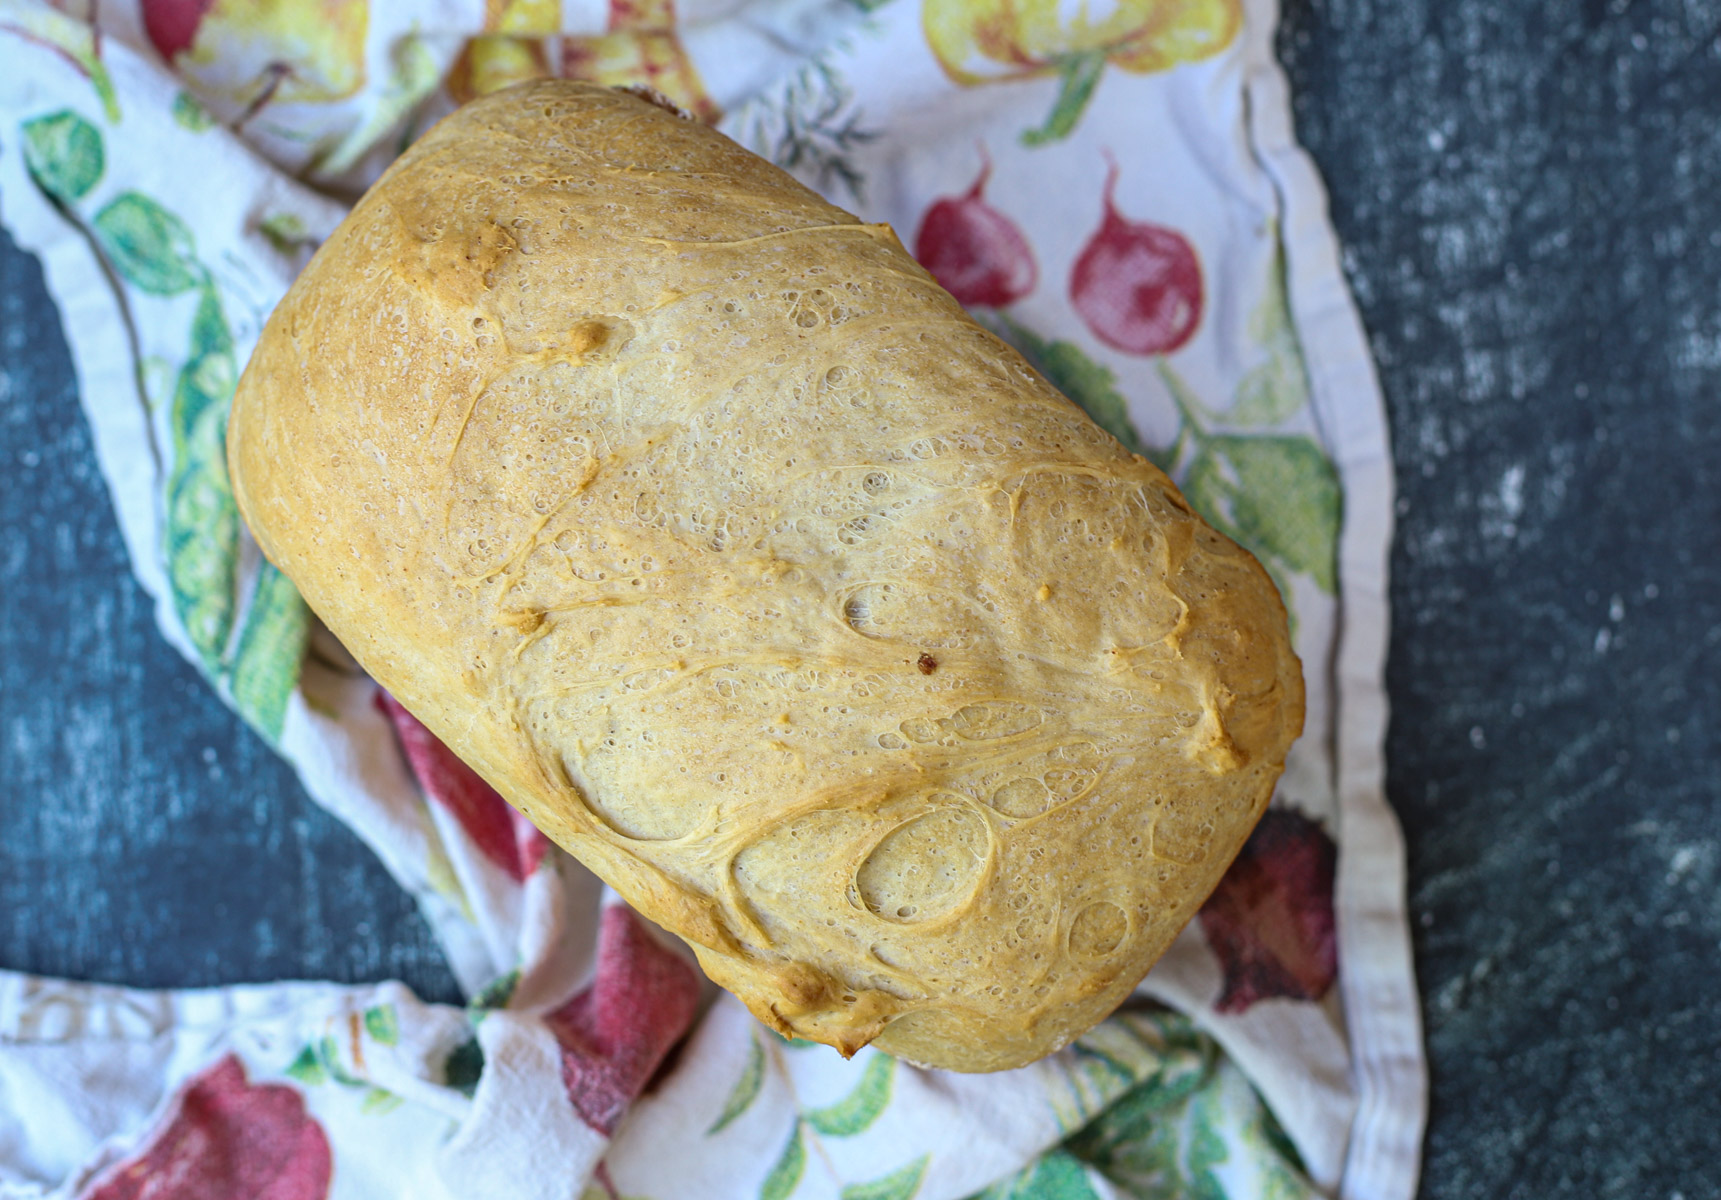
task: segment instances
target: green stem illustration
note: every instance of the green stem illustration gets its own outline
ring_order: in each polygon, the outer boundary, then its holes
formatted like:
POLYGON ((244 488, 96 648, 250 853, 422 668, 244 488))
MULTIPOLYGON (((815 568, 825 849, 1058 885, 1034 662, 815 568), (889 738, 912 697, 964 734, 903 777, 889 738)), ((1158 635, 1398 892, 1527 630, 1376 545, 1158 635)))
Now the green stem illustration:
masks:
POLYGON ((1106 53, 1102 49, 1065 54, 1058 60, 1060 91, 1052 109, 1042 126, 1025 131, 1020 137, 1024 145, 1035 147, 1064 139, 1073 131, 1089 103, 1106 66, 1106 53))

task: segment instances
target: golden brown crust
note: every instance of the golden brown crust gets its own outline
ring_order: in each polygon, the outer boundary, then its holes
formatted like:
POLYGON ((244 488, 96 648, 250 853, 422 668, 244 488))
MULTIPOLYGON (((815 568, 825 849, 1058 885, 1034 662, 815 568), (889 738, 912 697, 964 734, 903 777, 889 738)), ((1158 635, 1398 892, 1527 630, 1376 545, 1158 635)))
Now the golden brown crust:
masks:
POLYGON ((869 1042, 922 1063, 967 1071, 1015 1067, 1062 1045, 1119 1004, 1206 897, 1264 808, 1302 718, 1302 683, 1276 590, 1253 559, 1197 519, 1160 471, 1125 452, 940 290, 883 227, 863 224, 719 135, 627 94, 573 83, 539 81, 468 104, 409 150, 324 246, 273 316, 240 384, 229 431, 235 490, 264 549, 369 671, 531 818, 646 914, 693 944, 707 972, 773 1027, 852 1051, 869 1042))

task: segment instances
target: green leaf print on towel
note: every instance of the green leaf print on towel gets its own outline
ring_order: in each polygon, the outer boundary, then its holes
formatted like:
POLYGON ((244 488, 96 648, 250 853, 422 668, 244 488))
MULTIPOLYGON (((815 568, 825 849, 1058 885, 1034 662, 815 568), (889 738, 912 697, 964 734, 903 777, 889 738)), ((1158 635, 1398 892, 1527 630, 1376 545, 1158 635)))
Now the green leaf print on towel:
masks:
POLYGON ((1289 310, 1284 251, 1280 245, 1270 270, 1267 291, 1250 319, 1249 334, 1266 353, 1265 360, 1250 370, 1240 382, 1226 420, 1235 425, 1274 425, 1287 420, 1303 410, 1310 398, 1306 369, 1289 310))
POLYGON ((846 1186, 841 1190, 841 1200, 911 1200, 918 1191, 930 1159, 930 1154, 924 1154, 919 1158, 878 1179, 846 1186))
POLYGON ((97 128, 71 110, 61 110, 55 113, 27 120, 21 127, 26 166, 34 182, 54 200, 68 208, 89 193, 102 176, 105 164, 102 140, 97 128))
POLYGON ((304 245, 315 243, 307 231, 301 217, 296 213, 280 212, 263 219, 258 226, 259 231, 276 251, 284 255, 293 256, 304 245))
POLYGON ((749 1039, 749 1057, 740 1077, 732 1089, 721 1113, 706 1131, 707 1136, 720 1132, 749 1108, 760 1092, 764 1076, 765 1057, 763 1048, 756 1035, 749 1039))
POLYGON ((91 227, 106 257, 118 275, 149 295, 174 296, 203 284, 208 289, 207 273, 196 257, 194 240, 190 230, 177 216, 149 197, 133 190, 121 193, 96 214, 91 227))
POLYGON ((445 1084, 470 1098, 474 1096, 484 1067, 485 1056, 478 1039, 474 1036, 456 1046, 448 1055, 443 1064, 443 1079, 445 1084))
POLYGON ((328 1077, 313 1045, 305 1045, 284 1072, 290 1077, 310 1086, 322 1085, 328 1077))
POLYGON ((975 1196, 971 1200, 1099 1200, 1098 1195, 1089 1181, 1084 1166, 1066 1151, 1054 1149, 1014 1175, 993 1185, 975 1196))
POLYGON ((367 1087, 366 1081, 348 1071, 341 1058, 339 1045, 333 1036, 324 1036, 315 1043, 317 1058, 328 1077, 338 1084, 349 1087, 367 1087))
POLYGON ((363 1023, 366 1031, 375 1042, 382 1045, 394 1045, 398 1043, 399 1035, 398 1015, 393 1004, 384 1004, 365 1009, 363 1013, 363 1023))
POLYGON ((1194 1089, 1211 1069, 1212 1042, 1195 1032, 1189 1020, 1171 1011, 1120 1012, 1072 1042, 1069 1052, 1052 1061, 1062 1068, 1062 1086, 1049 1094, 1060 1129, 1069 1134, 1080 1128, 1133 1089, 1154 1087, 1180 1096, 1194 1089))
POLYGON ((193 132, 201 132, 214 127, 217 123, 215 119, 202 104, 190 92, 182 91, 176 95, 171 108, 171 113, 176 124, 193 132))
POLYGON ((1332 594, 1336 588, 1336 540, 1341 512, 1342 495, 1336 474, 1321 448, 1306 436, 1218 436, 1203 439, 1186 475, 1185 492, 1192 503, 1217 526, 1240 543, 1291 572, 1310 575, 1322 590, 1332 594))
MULTIPOLYGON (((789 1139, 761 1186, 760 1200, 784 1200, 794 1192, 804 1172, 807 1154, 806 1137, 808 1128, 825 1137, 851 1137, 868 1130, 877 1120, 890 1101, 897 1060, 881 1053, 873 1052, 852 1091, 830 1105, 809 1109, 796 1117, 789 1139)), ((708 1136, 726 1127, 752 1104, 760 1090, 765 1068, 764 1048, 755 1034, 752 1052, 718 1119, 707 1132, 708 1136)), ((915 1193, 926 1164, 924 1159, 877 1180, 848 1186, 842 1193, 845 1200, 905 1200, 915 1193)))
POLYGON ((495 978, 479 990, 469 1003, 475 1024, 488 1011, 507 1007, 519 983, 522 973, 520 968, 516 967, 495 978))
MULTIPOLYGON (((485 1065, 485 1054, 475 1033, 450 1051, 443 1065, 443 1075, 446 1085, 461 1092, 470 1098, 474 1095, 485 1065)), ((474 1030, 490 1012, 506 1008, 519 984, 523 972, 517 967, 493 979, 478 991, 467 1004, 467 1018, 474 1030)), ((464 895, 456 886, 455 895, 464 895)))
POLYGON ((273 742, 280 739, 288 698, 296 687, 309 629, 310 613, 290 581, 266 561, 261 564, 238 644, 229 651, 237 605, 240 520, 227 469, 225 449, 226 421, 237 377, 234 341, 215 287, 192 254, 187 232, 184 255, 177 255, 179 221, 163 210, 164 221, 151 213, 143 224, 171 232, 163 244, 176 247, 175 256, 154 263, 185 261, 204 277, 192 323, 189 354, 178 375, 170 415, 174 459, 167 485, 166 549, 169 580, 176 610, 208 674, 225 681, 238 712, 273 742))
POLYGON ((262 565, 233 662, 231 684, 234 700, 242 715, 275 742, 281 735, 288 699, 296 687, 309 630, 310 612, 291 582, 278 569, 265 561, 262 565))
MULTIPOLYGON (((283 1073, 307 1086, 316 1087, 332 1082, 344 1088, 364 1091, 359 1110, 362 1114, 380 1116, 392 1112, 404 1103, 403 1097, 352 1074, 342 1062, 339 1044, 333 1036, 323 1036, 305 1045, 283 1073)), ((364 1009, 353 1028, 353 1038, 357 1038, 360 1023, 367 1037, 380 1045, 396 1045, 399 1039, 398 1017, 393 1004, 384 1004, 364 1009)), ((354 1052, 357 1062, 360 1052, 355 1041, 354 1052)))
POLYGON ((896 1060, 888 1055, 875 1052, 866 1064, 859 1082, 846 1097, 828 1106, 807 1110, 804 1118, 818 1132, 826 1136, 847 1137, 863 1132, 877 1120, 890 1100, 896 1060))
POLYGON ((168 573, 175 608, 208 674, 219 679, 234 617, 239 518, 227 472, 225 454, 226 414, 236 380, 232 338, 213 287, 204 285, 193 322, 190 352, 179 374, 170 417, 174 454, 167 486, 166 539, 168 573))
POLYGON ((368 1089, 359 1109, 363 1114, 379 1116, 387 1114, 402 1106, 403 1098, 382 1088, 372 1086, 368 1089))
POLYGON ((1342 520, 1342 490, 1330 459, 1314 439, 1298 434, 1242 434, 1241 428, 1281 425, 1303 411, 1311 401, 1306 368, 1289 309, 1283 248, 1276 248, 1264 294, 1250 319, 1249 332, 1265 357, 1241 379, 1229 410, 1217 411, 1204 405, 1166 360, 1159 360, 1158 368, 1184 422, 1171 452, 1172 470, 1184 461, 1183 486, 1186 495, 1211 523, 1259 556, 1290 605, 1287 575, 1306 574, 1323 591, 1334 595, 1337 585, 1337 542, 1342 520), (1210 432, 1216 423, 1230 428, 1231 433, 1210 432))
POLYGON ((1282 1200, 1314 1200, 1317 1194, 1305 1178, 1257 1093, 1236 1068, 1209 1045, 1204 1069, 1192 1087, 1165 1088, 1149 1081, 1128 1094, 1066 1143, 1066 1150, 1101 1173, 1127 1195, 1145 1200, 1282 1200))
POLYGON ((794 1124, 790 1139, 762 1183, 758 1200, 787 1200, 799 1183, 805 1167, 806 1154, 801 1122, 798 1118, 794 1124))

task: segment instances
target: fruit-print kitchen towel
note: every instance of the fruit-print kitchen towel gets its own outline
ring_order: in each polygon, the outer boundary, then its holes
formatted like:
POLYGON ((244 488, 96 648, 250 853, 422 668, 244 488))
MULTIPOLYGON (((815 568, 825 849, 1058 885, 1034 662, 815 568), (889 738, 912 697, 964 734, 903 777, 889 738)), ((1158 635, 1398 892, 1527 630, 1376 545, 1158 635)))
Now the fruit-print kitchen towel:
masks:
POLYGON ((75 0, 60 7, 0 0, 0 220, 45 263, 129 556, 168 637, 297 769, 311 794, 365 837, 435 926, 471 1001, 460 1009, 424 1005, 400 988, 289 984, 154 994, 0 974, 0 1197, 579 1197, 944 1200, 966 1197, 1410 1197, 1416 1184, 1424 1079, 1402 898, 1403 849, 1380 790, 1390 468, 1380 399, 1312 167, 1294 144, 1268 0, 683 0, 75 0), (1210 520, 1259 555, 1286 596, 1307 676, 1310 713, 1270 812, 1216 894, 1124 1011, 1042 1064, 990 1077, 927 1072, 867 1050, 852 1059, 771 1035, 532 827, 359 671, 240 528, 221 450, 233 383, 271 307, 352 197, 428 124, 466 98, 524 78, 555 74, 654 89, 870 220, 888 220, 936 278, 1128 447, 1165 467, 1210 520))

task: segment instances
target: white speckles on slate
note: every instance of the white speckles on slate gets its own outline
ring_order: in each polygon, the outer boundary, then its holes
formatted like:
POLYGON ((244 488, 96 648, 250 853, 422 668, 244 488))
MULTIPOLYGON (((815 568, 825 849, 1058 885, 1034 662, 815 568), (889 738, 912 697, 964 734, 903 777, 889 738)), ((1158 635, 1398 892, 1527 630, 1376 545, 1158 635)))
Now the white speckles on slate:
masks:
POLYGON ((1713 1065, 1721 1059, 1721 993, 1689 982, 1721 978, 1721 914, 1715 866, 1701 854, 1669 885, 1676 849, 1721 842, 1721 424, 1721 38, 1721 0, 1618 0, 1608 5, 1539 0, 1318 0, 1287 6, 1279 48, 1291 73, 1298 131, 1328 179, 1346 269, 1371 337, 1392 420, 1400 504, 1394 561, 1389 792, 1405 822, 1434 1087, 1423 1200, 1484 1196, 1565 1200, 1721 1197, 1711 1164, 1720 1108, 1713 1065), (1670 840, 1624 833, 1650 818, 1670 840))
POLYGON ((75 396, 66 350, 36 265, 0 238, 0 607, 0 845, 0 967, 146 986, 185 986, 293 977, 357 981, 398 976, 434 1000, 458 997, 439 950, 409 899, 350 832, 309 803, 289 769, 232 715, 156 630, 150 603, 132 579, 75 396))

